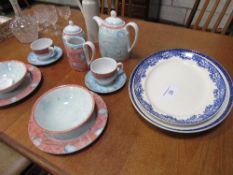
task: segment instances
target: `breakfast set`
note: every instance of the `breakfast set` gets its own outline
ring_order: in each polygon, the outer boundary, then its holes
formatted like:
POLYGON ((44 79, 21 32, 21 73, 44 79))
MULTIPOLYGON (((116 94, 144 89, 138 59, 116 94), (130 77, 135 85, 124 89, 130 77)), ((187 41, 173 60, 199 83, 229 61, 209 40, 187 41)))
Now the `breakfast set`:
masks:
MULTIPOLYGON (((83 30, 72 21, 64 28, 62 37, 68 62, 71 68, 78 72, 86 72, 84 81, 87 88, 73 84, 62 85, 51 89, 37 99, 33 106, 28 127, 29 136, 33 144, 42 151, 53 154, 68 154, 81 150, 95 141, 103 132, 106 126, 108 118, 108 111, 107 106, 99 94, 108 94, 120 90, 126 83, 127 77, 124 71, 124 61, 128 58, 138 39, 139 27, 133 22, 125 23, 122 19, 118 18, 115 11, 111 11, 111 16, 104 20, 97 16, 93 16, 91 23, 96 22, 98 31, 89 28, 87 36, 83 30), (98 39, 101 58, 94 59, 96 51, 94 43, 98 39), (128 27, 134 28, 134 39, 131 45, 128 27)), ((165 130, 177 133, 195 133, 205 131, 218 125, 225 119, 231 110, 233 102, 233 84, 231 78, 223 66, 212 58, 196 51, 184 49, 171 49, 155 53, 142 60, 132 71, 128 84, 128 93, 133 106, 144 119, 153 125, 165 130)), ((27 60, 29 64, 25 64, 19 61, 6 61, 0 63, 0 107, 6 106, 17 102, 32 93, 39 86, 42 76, 40 70, 35 66, 47 66, 59 60, 63 54, 62 49, 54 44, 51 38, 40 38, 30 44, 31 51, 28 55, 27 60)), ((94 24, 87 24, 87 26, 94 26, 94 24)), ((84 13, 84 8, 80 10, 84 13)))
MULTIPOLYGON (((73 84, 69 84, 53 88, 38 98, 33 106, 28 127, 29 136, 34 145, 44 152, 55 154, 65 154, 72 153, 88 146, 98 138, 104 130, 108 119, 108 111, 107 106, 102 98, 93 92, 104 94, 108 94, 119 90, 125 85, 127 78, 122 61, 127 59, 138 38, 138 28, 136 24, 132 22, 126 26, 124 21, 116 17, 116 14, 113 10, 112 16, 103 21, 99 16, 95 16, 93 22, 97 22, 99 26, 99 41, 102 58, 95 59, 96 49, 92 41, 87 41, 87 37, 82 28, 76 25, 71 20, 63 30, 62 38, 68 62, 71 68, 78 72, 87 72, 84 81, 87 88, 73 84), (132 46, 130 46, 130 40, 127 26, 134 26, 136 34, 132 46)), ((0 62, 0 106, 3 107, 15 103, 31 94, 39 85, 42 78, 42 75, 38 67, 43 66, 49 66, 59 60, 63 54, 62 48, 54 44, 52 38, 39 38, 30 43, 31 50, 27 57, 28 64, 15 60, 0 62)))

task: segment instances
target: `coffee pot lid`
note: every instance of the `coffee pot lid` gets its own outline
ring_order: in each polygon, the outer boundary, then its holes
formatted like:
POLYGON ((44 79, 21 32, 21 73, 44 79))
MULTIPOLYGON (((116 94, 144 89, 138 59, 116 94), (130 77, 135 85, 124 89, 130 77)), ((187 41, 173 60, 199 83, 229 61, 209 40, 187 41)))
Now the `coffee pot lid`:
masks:
POLYGON ((65 33, 71 34, 80 33, 82 30, 79 26, 75 25, 71 19, 69 22, 69 25, 66 26, 63 31, 65 33))
POLYGON ((105 19, 105 23, 109 26, 121 26, 125 24, 125 23, 121 18, 117 17, 116 11, 112 10, 111 12, 111 16, 105 19))

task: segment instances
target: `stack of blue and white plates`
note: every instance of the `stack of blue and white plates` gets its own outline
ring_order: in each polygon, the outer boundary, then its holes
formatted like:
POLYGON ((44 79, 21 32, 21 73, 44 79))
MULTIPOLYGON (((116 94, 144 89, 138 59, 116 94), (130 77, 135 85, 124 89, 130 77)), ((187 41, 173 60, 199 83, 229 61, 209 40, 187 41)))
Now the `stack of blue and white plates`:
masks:
POLYGON ((166 130, 181 133, 194 133, 207 130, 221 123, 227 116, 232 108, 233 96, 233 86, 231 78, 224 68, 217 62, 207 56, 195 51, 180 49, 173 49, 156 53, 148 57, 138 64, 131 75, 129 86, 129 94, 133 105, 143 118, 152 124, 166 130))

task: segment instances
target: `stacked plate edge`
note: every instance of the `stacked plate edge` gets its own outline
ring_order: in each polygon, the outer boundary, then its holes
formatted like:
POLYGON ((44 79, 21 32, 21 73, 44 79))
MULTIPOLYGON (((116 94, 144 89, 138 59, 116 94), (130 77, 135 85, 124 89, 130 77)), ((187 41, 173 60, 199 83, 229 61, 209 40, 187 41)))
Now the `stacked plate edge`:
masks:
MULTIPOLYGON (((202 54, 195 51, 182 49, 172 49, 159 52, 152 55, 145 59, 136 67, 131 75, 129 86, 129 94, 133 105, 143 118, 152 124, 166 130, 174 132, 183 133, 194 133, 204 131, 214 127, 220 123, 226 118, 232 107, 232 92, 233 88, 232 85, 232 81, 229 75, 225 69, 217 62, 213 59, 207 56, 202 54), (146 103, 144 103, 144 100, 140 99, 141 93, 144 89, 141 87, 138 88, 138 80, 135 74, 140 74, 141 77, 145 77, 146 75, 144 70, 142 68, 142 72, 137 72, 139 68, 143 63, 143 61, 147 60, 146 64, 157 64, 159 59, 154 62, 150 59, 159 55, 168 55, 165 59, 172 55, 173 57, 175 52, 187 56, 187 59, 195 57, 198 57, 202 60, 196 61, 202 65, 208 65, 210 77, 212 73, 218 77, 217 82, 217 87, 219 91, 217 98, 217 104, 211 114, 203 117, 196 117, 187 118, 187 120, 169 120, 171 116, 167 115, 161 115, 166 117, 165 120, 156 114, 160 114, 155 107, 155 109, 146 103), (156 111, 155 114, 149 110, 156 111), (138 91, 137 93, 134 91, 138 91), (139 96, 138 92, 140 92, 139 96)), ((174 91, 176 87, 174 85, 173 89, 174 91)), ((203 66, 205 70, 207 66, 203 66)), ((208 115, 208 109, 207 112, 208 115)))

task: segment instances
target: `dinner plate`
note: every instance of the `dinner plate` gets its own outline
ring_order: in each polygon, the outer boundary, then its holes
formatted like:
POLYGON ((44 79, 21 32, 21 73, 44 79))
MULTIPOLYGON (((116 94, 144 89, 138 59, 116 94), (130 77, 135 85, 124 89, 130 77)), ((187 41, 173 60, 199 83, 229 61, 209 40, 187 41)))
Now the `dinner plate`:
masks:
POLYGON ((233 84, 231 79, 229 75, 225 69, 217 62, 209 57, 195 51, 187 50, 183 50, 185 51, 194 52, 192 53, 197 53, 202 56, 218 70, 222 76, 225 82, 226 86, 226 97, 221 108, 219 110, 211 119, 207 121, 197 125, 188 126, 184 125, 184 126, 173 125, 163 122, 146 111, 140 107, 138 102, 135 97, 133 90, 133 84, 132 77, 134 73, 131 76, 129 86, 129 92, 130 98, 132 103, 135 108, 143 118, 152 124, 160 128, 170 131, 180 133, 192 133, 201 132, 212 128, 216 126, 222 122, 227 116, 231 110, 232 109, 233 93, 233 84))
POLYGON ((36 147, 45 152, 53 154, 69 154, 80 150, 88 146, 92 143, 101 135, 105 128, 107 123, 108 116, 108 112, 107 107, 105 103, 101 97, 96 94, 92 93, 95 101, 96 109, 96 116, 95 121, 94 121, 92 126, 85 132, 81 135, 76 138, 75 138, 68 140, 61 140, 53 138, 49 135, 44 132, 36 123, 33 117, 31 116, 29 121, 28 130, 29 136, 32 142, 36 147))
POLYGON ((152 55, 142 61, 136 68, 132 77, 134 93, 137 100, 142 108, 164 122, 175 125, 195 125, 209 120, 221 107, 226 95, 226 86, 222 76, 216 68, 202 56, 198 53, 180 49, 175 49, 158 52, 152 55))
POLYGON ((41 80, 41 73, 39 69, 34 66, 27 64, 26 63, 27 73, 24 79, 20 85, 14 90, 10 92, 6 93, 0 94, 0 107, 6 106, 14 103, 26 97, 34 91, 38 86, 41 80))
POLYGON ((54 47, 55 49, 54 54, 51 58, 44 60, 40 60, 36 54, 32 52, 30 52, 27 58, 28 62, 33 65, 38 66, 44 66, 49 65, 57 61, 62 57, 63 53, 62 49, 60 47, 56 46, 54 47))

